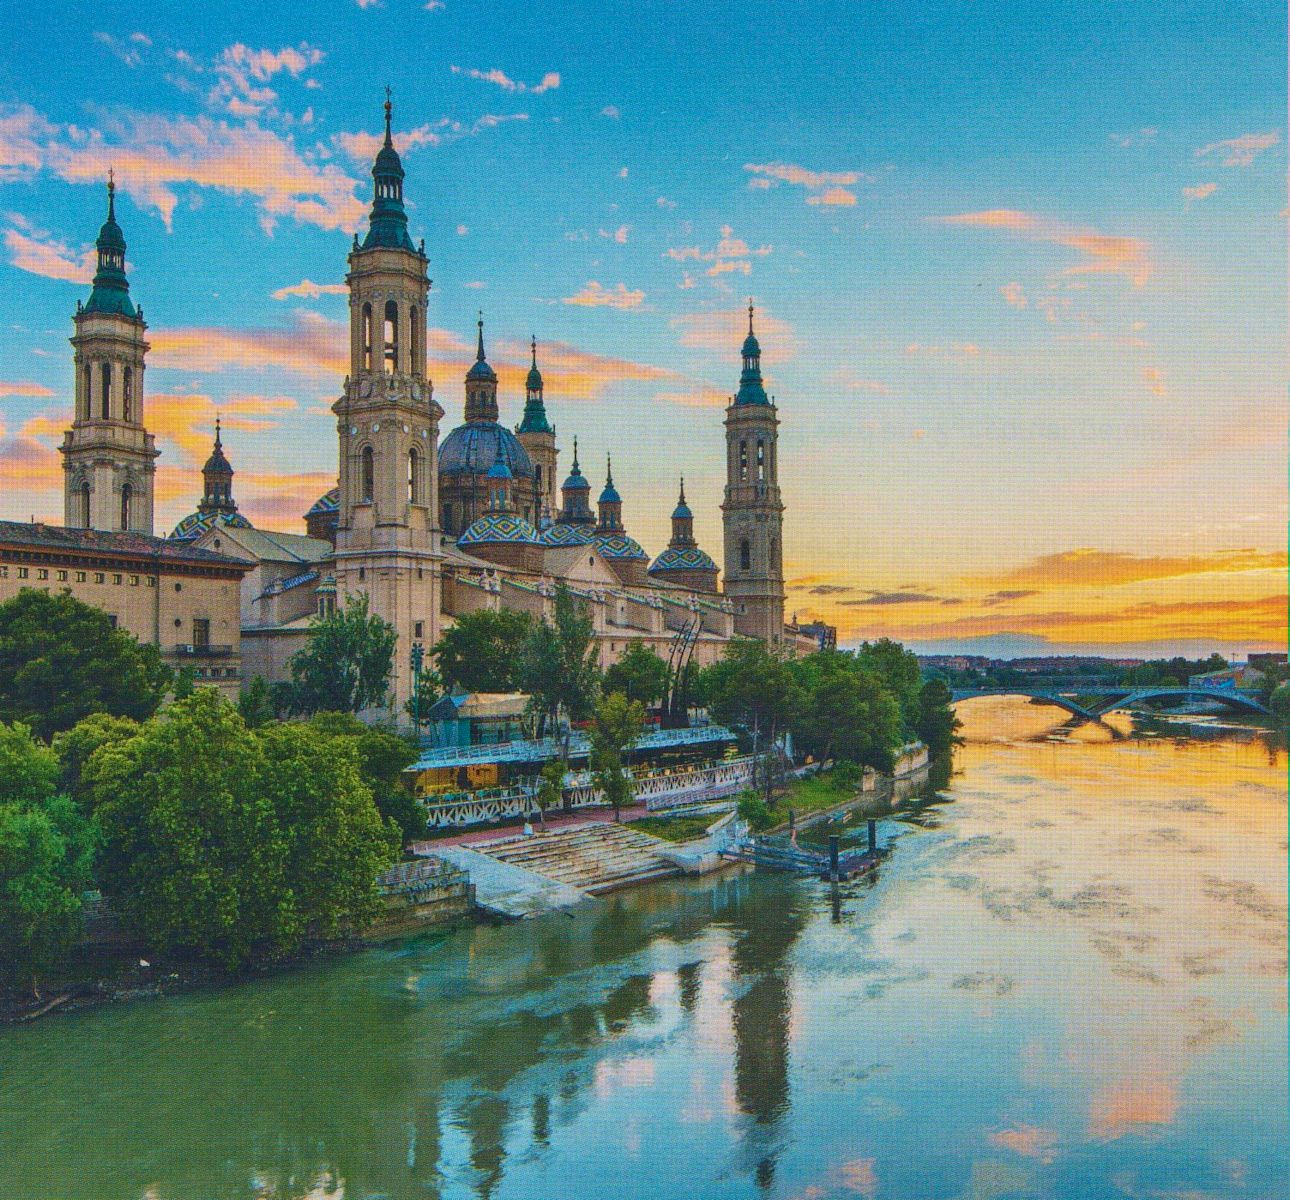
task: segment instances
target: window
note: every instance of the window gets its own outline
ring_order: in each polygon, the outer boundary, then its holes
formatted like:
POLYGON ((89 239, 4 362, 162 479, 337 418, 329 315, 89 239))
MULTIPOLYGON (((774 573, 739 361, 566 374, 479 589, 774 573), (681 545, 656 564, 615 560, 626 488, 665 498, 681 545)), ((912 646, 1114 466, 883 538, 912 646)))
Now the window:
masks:
POLYGON ((47 569, 41 568, 37 570, 37 579, 43 581, 49 579, 49 573, 47 569))
POLYGON ((416 577, 419 581, 423 579, 423 568, 417 566, 416 571, 416 577))
POLYGON ((111 394, 111 364, 104 361, 101 365, 101 417, 106 420, 110 418, 111 394))
POLYGON ((130 575, 129 582, 130 586, 138 586, 140 580, 138 575, 130 575))
POLYGON ((739 447, 739 480, 742 482, 747 481, 748 475, 748 450, 746 441, 741 441, 739 447))
POLYGON ((128 531, 131 527, 131 518, 132 486, 127 483, 121 487, 120 512, 120 526, 123 531, 128 531))
POLYGON ((68 571, 64 570, 58 570, 56 573, 56 577, 59 582, 66 582, 68 579, 68 571))
POLYGON ((740 543, 740 569, 748 572, 751 568, 751 551, 748 539, 742 539, 740 543))
POLYGON ((182 591, 182 586, 183 586, 181 582, 176 582, 174 585, 175 592, 179 592, 182 591))
POLYGON ((409 316, 410 327, 409 332, 409 371, 415 373, 420 370, 420 338, 418 326, 418 307, 414 305, 410 307, 409 316))
POLYGON ((122 582, 122 578, 123 578, 121 574, 113 574, 113 584, 119 586, 122 582))
POLYGON ((756 461, 757 467, 757 475, 758 481, 764 482, 766 477, 766 469, 765 446, 764 442, 760 438, 757 443, 756 461))
POLYGON ((84 583, 87 577, 85 571, 77 571, 75 575, 75 581, 79 583, 84 583))
POLYGON ((123 371, 123 410, 122 419, 130 422, 133 418, 133 372, 131 367, 126 366, 123 371))
POLYGON ((360 495, 363 502, 372 502, 374 489, 374 457, 371 445, 364 447, 361 453, 361 466, 360 495))
POLYGON ((115 630, 118 626, 118 617, 114 614, 108 614, 108 620, 111 628, 115 630))
POLYGON ((97 584, 103 584, 105 581, 105 574, 101 572, 96 572, 94 576, 94 582, 97 584))
POLYGON ((411 448, 408 454, 408 494, 410 503, 417 504, 421 502, 421 479, 420 456, 416 448, 411 448))
POLYGON ((192 624, 193 647, 197 649, 207 649, 210 645, 210 624, 209 619, 194 618, 192 624))
POLYGON ((80 491, 81 501, 81 523, 83 527, 89 528, 91 524, 91 492, 89 483, 86 482, 81 485, 80 491))
POLYGON ((362 311, 362 325, 361 329, 362 349, 362 368, 369 371, 372 367, 372 312, 370 304, 364 304, 362 311))
POLYGON ((358 575, 360 581, 365 580, 365 568, 360 566, 359 568, 358 575))
POLYGON ((92 411, 91 403, 92 389, 92 370, 90 365, 86 364, 83 369, 83 391, 82 402, 79 409, 79 415, 84 419, 89 419, 92 411))
POLYGON ((0 579, 7 578, 9 573, 7 565, 0 565, 0 579))
POLYGON ((542 466, 538 463, 535 467, 535 483, 537 491, 540 493, 542 486, 542 466))
POLYGON ((418 621, 414 623, 414 639, 420 641, 423 637, 423 622, 418 621))
POLYGON ((18 578, 25 579, 29 577, 29 569, 26 567, 18 567, 17 574, 18 578))
POLYGON ((398 306, 393 300, 386 302, 384 318, 384 369, 387 374, 392 374, 398 371, 398 306))
POLYGON ((443 524, 445 532, 450 533, 454 532, 453 519, 453 507, 450 502, 446 502, 443 507, 443 524))

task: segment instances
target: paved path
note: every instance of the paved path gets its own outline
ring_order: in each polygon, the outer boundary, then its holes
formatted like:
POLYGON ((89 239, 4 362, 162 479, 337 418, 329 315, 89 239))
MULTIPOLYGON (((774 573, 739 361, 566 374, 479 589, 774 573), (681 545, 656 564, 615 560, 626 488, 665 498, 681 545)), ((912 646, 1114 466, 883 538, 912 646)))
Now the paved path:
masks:
POLYGON ((441 842, 435 844, 434 855, 451 863, 468 874, 475 889, 476 904, 487 911, 509 918, 522 918, 572 906, 590 898, 585 892, 519 866, 501 861, 464 846, 456 845, 446 846, 441 842))

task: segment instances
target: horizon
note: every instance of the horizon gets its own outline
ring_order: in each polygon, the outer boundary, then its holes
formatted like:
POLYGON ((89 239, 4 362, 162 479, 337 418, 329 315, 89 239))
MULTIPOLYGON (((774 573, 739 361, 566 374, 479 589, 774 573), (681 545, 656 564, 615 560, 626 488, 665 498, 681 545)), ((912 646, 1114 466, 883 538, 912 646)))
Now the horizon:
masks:
POLYGON ((756 15, 729 4, 654 20, 643 7, 605 25, 594 6, 538 5, 485 12, 448 0, 361 0, 280 11, 224 4, 196 31, 180 6, 105 11, 88 24, 73 5, 20 13, 0 65, 0 278, 22 307, 0 335, 0 519, 61 521, 63 474, 56 447, 71 419, 71 326, 114 167, 132 290, 150 322, 145 418, 159 446, 156 531, 163 535, 194 508, 218 410, 240 510, 262 528, 303 532, 303 512, 335 482, 335 400, 347 369, 346 251, 366 220, 388 81, 413 236, 430 256, 429 369, 447 432, 459 423, 479 308, 506 424, 518 421, 532 333, 566 473, 574 434, 593 482, 611 451, 627 529, 657 555, 683 473, 700 545, 721 558, 722 409, 735 389, 749 294, 781 423, 786 612, 838 625, 840 645, 890 636, 927 655, 1024 644, 1017 654, 1233 658, 1286 647, 1285 145, 1284 10, 1132 5, 1102 15, 1018 5, 1005 26, 949 3, 904 9, 788 5, 756 15), (60 46, 35 72, 22 47, 60 46), (1209 60, 1229 69, 1195 70, 1199 31, 1209 60))

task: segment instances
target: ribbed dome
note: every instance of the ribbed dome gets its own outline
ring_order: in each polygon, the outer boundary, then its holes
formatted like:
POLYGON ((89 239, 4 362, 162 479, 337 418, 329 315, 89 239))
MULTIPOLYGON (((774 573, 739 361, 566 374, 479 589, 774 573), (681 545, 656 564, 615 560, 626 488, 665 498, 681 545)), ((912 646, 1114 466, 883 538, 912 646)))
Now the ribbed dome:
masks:
POLYGON ((649 556, 635 539, 621 532, 601 533, 595 535, 595 542, 598 550, 605 558, 612 559, 649 560, 649 556))
POLYGON ((475 520, 458 539, 457 544, 461 547, 491 544, 541 544, 539 535, 532 525, 522 517, 504 513, 484 514, 475 520))
POLYGON ((648 569, 650 574, 665 573, 670 571, 691 570, 717 570, 715 562, 707 553, 695 547, 680 549, 672 546, 663 551, 648 569))
POLYGON ((459 426, 444 439, 439 448, 439 474, 468 474, 485 475, 498 459, 498 446, 500 441, 502 458, 514 477, 529 479, 534 477, 535 471, 526 451, 514 434, 496 422, 478 421, 459 426))

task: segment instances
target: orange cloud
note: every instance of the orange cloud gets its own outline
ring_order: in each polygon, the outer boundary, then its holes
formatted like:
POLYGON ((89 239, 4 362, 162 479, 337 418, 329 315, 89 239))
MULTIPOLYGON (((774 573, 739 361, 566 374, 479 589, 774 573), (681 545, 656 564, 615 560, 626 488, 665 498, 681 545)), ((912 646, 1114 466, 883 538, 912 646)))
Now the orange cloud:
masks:
POLYGON ((1023 309, 1027 307, 1027 300, 1021 283, 1013 281, 1003 286, 999 289, 1006 302, 1011 306, 1018 309, 1023 309))
POLYGON ((684 391, 667 391, 656 393, 655 399, 659 401, 689 407, 725 407, 729 405, 732 397, 719 389, 704 385, 700 385, 690 390, 684 391))
POLYGON ((56 395, 53 390, 43 385, 28 381, 20 381, 10 382, 0 380, 0 397, 22 397, 46 397, 56 395))
POLYGON ((271 298, 279 301, 298 296, 312 299, 316 299, 323 295, 346 295, 349 287, 344 283, 318 284, 305 277, 300 283, 280 288, 271 293, 271 298))
POLYGON ((261 370, 272 367, 316 377, 330 377, 339 382, 349 369, 349 334, 347 321, 331 320, 313 312, 296 312, 293 327, 236 329, 216 326, 198 327, 157 328, 151 331, 151 365, 198 373, 218 373, 233 369, 261 370))
POLYGON ((1287 553, 1283 551, 1259 551, 1251 548, 1228 550, 1206 555, 1178 556, 1142 556, 1090 548, 1080 548, 1041 557, 1003 574, 978 577, 977 582, 995 586, 1079 587, 1117 585, 1141 581, 1218 572, 1227 573, 1261 570, 1284 570, 1287 566, 1287 553))
MULTIPOLYGON (((684 377, 672 370, 629 360, 591 353, 565 343, 549 342, 539 346, 539 364, 542 370, 548 399, 598 400, 612 386, 619 383, 678 381, 684 377)), ((529 365, 527 344, 503 342, 499 347, 502 359, 493 361, 503 388, 514 393, 521 393, 529 365)), ((465 365, 457 364, 463 374, 465 365)))
POLYGON ((92 248, 76 251, 60 241, 48 237, 30 236, 15 229, 7 229, 3 233, 4 243, 9 253, 10 264, 24 271, 47 278, 85 285, 91 282, 96 266, 96 251, 92 248))
POLYGON ((857 183, 872 182, 872 177, 858 171, 813 171, 797 165, 775 162, 764 164, 745 164, 744 169, 753 176, 749 181, 749 188, 768 189, 781 182, 805 188, 811 193, 806 199, 807 204, 815 206, 854 206, 857 202, 855 194, 847 189, 857 183))
POLYGON ((704 250, 697 246, 670 248, 665 252, 665 256, 679 262, 692 260, 712 263, 705 274, 714 277, 727 273, 738 272, 748 275, 751 271, 751 258, 764 257, 774 252, 772 245, 763 245, 753 250, 745 240, 735 237, 730 225, 721 227, 719 241, 713 250, 704 250))
POLYGON ((1179 1106, 1176 1083, 1161 1078, 1135 1077, 1116 1082, 1099 1092, 1092 1100, 1089 1121, 1090 1137, 1106 1141, 1113 1140, 1135 1131, 1136 1127, 1144 1125, 1168 1125, 1174 1121, 1179 1106))
POLYGON ((1217 190, 1217 184, 1210 182, 1192 187, 1183 187, 1182 192, 1189 208, 1192 202, 1198 202, 1207 198, 1217 190))
POLYGON ((1004 1147, 1022 1156, 1036 1159, 1046 1164, 1051 1163, 1056 1155, 1057 1133, 1052 1130, 1023 1124, 1014 1129, 1003 1130, 989 1134, 989 1141, 994 1145, 1004 1147))
POLYGON ((578 292, 562 300, 564 304, 592 307, 610 307, 622 310, 635 309, 641 306, 645 298, 644 290, 637 289, 629 289, 621 282, 611 288, 606 289, 596 281, 592 279, 578 292))
POLYGON ((1086 261, 1067 268, 1061 274, 1068 275, 1108 273, 1124 275, 1138 288, 1144 285, 1152 271, 1147 244, 1136 238, 1111 236, 1070 226, 1056 220, 1017 210, 997 209, 935 218, 941 223, 995 229, 1019 238, 1054 243, 1078 250, 1086 256, 1086 261))
MULTIPOLYGON (((748 314, 745 307, 729 310, 714 310, 683 315, 672 320, 671 325, 681 331, 680 345, 710 351, 737 365, 739 350, 748 330, 748 314)), ((793 326, 762 308, 755 314, 756 332, 762 351, 763 364, 773 364, 791 359, 796 351, 793 326)))
MULTIPOLYGON (((507 122, 528 120, 528 113, 516 113, 505 115, 486 114, 468 124, 445 117, 406 132, 395 132, 391 138, 401 154, 422 146, 437 146, 473 136, 507 122)), ((334 136, 334 143, 352 159, 363 164, 370 163, 383 144, 383 136, 366 130, 354 133, 342 132, 334 136)))
POLYGON ((495 68, 485 71, 453 65, 449 68, 453 74, 463 75, 470 78, 495 84, 507 92, 538 94, 559 88, 561 81, 560 73, 547 71, 538 85, 530 85, 511 79, 502 70, 495 68))
POLYGON ((854 206, 858 202, 855 194, 841 187, 832 187, 821 193, 808 196, 806 201, 809 205, 820 206, 854 206))

